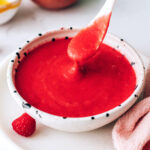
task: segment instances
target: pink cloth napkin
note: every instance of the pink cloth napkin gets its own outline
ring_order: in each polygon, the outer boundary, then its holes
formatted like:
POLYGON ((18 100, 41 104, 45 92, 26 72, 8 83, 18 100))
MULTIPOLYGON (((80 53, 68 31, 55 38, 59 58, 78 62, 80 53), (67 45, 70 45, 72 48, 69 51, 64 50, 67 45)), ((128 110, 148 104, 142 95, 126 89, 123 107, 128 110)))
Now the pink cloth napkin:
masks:
POLYGON ((150 96, 150 69, 148 69, 147 74, 146 83, 144 93, 144 97, 148 97, 146 98, 137 104, 129 111, 122 117, 119 119, 115 125, 112 133, 113 143, 116 150, 150 150, 150 96))

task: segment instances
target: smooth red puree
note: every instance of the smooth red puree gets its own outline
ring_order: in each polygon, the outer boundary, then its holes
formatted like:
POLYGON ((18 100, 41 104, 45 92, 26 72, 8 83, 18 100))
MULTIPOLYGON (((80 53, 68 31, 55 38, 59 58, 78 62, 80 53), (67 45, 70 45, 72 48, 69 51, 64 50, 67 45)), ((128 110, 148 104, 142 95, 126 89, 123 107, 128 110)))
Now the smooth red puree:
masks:
POLYGON ((81 62, 88 59, 89 57, 94 56, 97 51, 98 51, 98 48, 102 42, 104 38, 108 28, 111 15, 111 13, 107 15, 105 15, 95 20, 93 24, 81 30, 71 41, 68 46, 68 54, 70 58, 76 61, 81 62), (89 41, 91 42, 88 42, 89 41))
POLYGON ((75 75, 77 76, 82 74, 82 77, 73 79, 65 75, 69 72, 69 68, 74 65, 74 62, 68 57, 67 53, 67 49, 70 39, 58 39, 54 42, 49 42, 40 46, 36 48, 25 57, 21 62, 18 67, 15 78, 15 84, 17 89, 20 94, 27 102, 35 107, 48 113, 60 116, 67 117, 79 117, 92 116, 109 110, 119 105, 127 99, 131 95, 135 88, 136 82, 136 78, 135 73, 132 67, 126 58, 121 54, 112 48, 104 44, 101 44, 101 53, 85 64, 83 71, 75 75))

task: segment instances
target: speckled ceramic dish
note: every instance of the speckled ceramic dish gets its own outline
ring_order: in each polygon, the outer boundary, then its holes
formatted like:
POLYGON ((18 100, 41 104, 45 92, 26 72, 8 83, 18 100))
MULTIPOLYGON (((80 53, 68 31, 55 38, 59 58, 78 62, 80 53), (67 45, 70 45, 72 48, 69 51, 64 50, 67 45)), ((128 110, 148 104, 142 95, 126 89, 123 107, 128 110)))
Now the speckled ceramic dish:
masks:
POLYGON ((15 76, 17 69, 18 66, 24 57, 26 57, 29 52, 36 47, 45 43, 52 40, 52 39, 57 38, 73 37, 80 31, 77 29, 73 29, 72 27, 68 29, 63 29, 55 31, 52 31, 42 35, 42 33, 38 34, 38 37, 32 40, 27 40, 27 42, 24 47, 20 48, 19 49, 13 56, 10 61, 8 66, 7 77, 8 85, 10 92, 12 96, 20 106, 21 107, 34 118, 39 120, 41 123, 46 125, 46 126, 65 131, 74 132, 79 132, 92 130, 103 126, 111 122, 116 119, 121 115, 124 113, 134 104, 141 94, 143 89, 145 76, 144 69, 145 68, 140 57, 136 51, 128 44, 122 39, 116 37, 116 36, 109 34, 107 34, 106 39, 105 37, 104 43, 114 48, 127 58, 134 70, 136 74, 136 86, 134 91, 131 96, 127 99, 120 105, 106 112, 93 116, 77 118, 61 117, 46 113, 34 107, 27 103, 27 101, 21 97, 16 89, 14 84, 15 76))
POLYGON ((9 2, 6 4, 0 4, 0 25, 6 23, 7 22, 14 17, 17 12, 19 7, 21 3, 21 0, 6 0, 9 2))

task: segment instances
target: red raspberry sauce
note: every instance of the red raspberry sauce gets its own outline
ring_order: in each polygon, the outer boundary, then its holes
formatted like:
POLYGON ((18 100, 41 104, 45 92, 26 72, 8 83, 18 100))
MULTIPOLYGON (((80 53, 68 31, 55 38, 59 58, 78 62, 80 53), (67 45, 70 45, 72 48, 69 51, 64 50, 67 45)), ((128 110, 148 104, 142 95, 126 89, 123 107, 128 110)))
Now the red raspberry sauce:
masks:
MULTIPOLYGON (((73 79, 71 78, 67 78, 65 74, 67 74, 67 69, 75 64, 68 56, 67 53, 67 48, 69 43, 71 39, 56 39, 56 41, 47 43, 40 46, 36 48, 25 57, 21 62, 18 67, 15 78, 15 84, 17 89, 20 94, 27 102, 35 107, 48 113, 60 116, 67 117, 82 117, 91 116, 102 113, 111 109, 119 105, 127 99, 131 95, 135 88, 136 84, 136 78, 135 73, 131 65, 125 57, 121 54, 112 48, 105 44, 101 44, 101 53, 93 59, 91 58, 90 62, 86 64, 82 77, 73 79)), ((81 74, 76 74, 77 76, 81 74)))

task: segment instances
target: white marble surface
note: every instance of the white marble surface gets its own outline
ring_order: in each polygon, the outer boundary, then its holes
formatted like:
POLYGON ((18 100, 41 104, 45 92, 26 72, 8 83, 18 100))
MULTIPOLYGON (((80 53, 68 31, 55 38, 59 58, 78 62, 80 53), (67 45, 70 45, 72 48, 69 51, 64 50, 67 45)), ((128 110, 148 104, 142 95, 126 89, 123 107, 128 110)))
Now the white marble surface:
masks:
MULTIPOLYGON (((0 26, 0 60, 4 59, 8 54, 22 46, 22 43, 41 32, 45 32, 50 30, 64 26, 67 27, 73 26, 74 27, 82 27, 86 25, 98 11, 101 7, 104 1, 105 0, 82 0, 76 5, 70 8, 58 11, 49 11, 42 9, 35 5, 29 0, 23 0, 22 5, 18 13, 13 20, 8 23, 4 25, 0 26)), ((150 23, 149 19, 150 15, 150 10, 149 8, 150 4, 150 0, 118 0, 115 6, 109 29, 109 32, 113 33, 123 38, 140 51, 145 53, 145 54, 150 56, 150 37, 149 39, 150 33, 150 23)))
MULTIPOLYGON (((12 52, 15 51, 25 43, 29 39, 31 39, 39 33, 43 33, 50 30, 62 27, 71 27, 69 26, 78 27, 82 27, 86 25, 98 11, 101 7, 105 0, 80 0, 80 2, 74 6, 67 9, 56 11, 48 11, 40 8, 34 4, 29 0, 23 0, 21 7, 17 15, 8 23, 4 25, 0 26, 0 62, 8 55, 12 52)), ((134 47, 140 51, 150 57, 150 37, 149 39, 150 33, 150 10, 149 8, 150 4, 150 0, 118 0, 114 9, 109 29, 109 32, 119 36, 127 41, 134 47)), ((0 142, 0 149, 7 150, 5 145, 0 142)))

